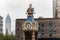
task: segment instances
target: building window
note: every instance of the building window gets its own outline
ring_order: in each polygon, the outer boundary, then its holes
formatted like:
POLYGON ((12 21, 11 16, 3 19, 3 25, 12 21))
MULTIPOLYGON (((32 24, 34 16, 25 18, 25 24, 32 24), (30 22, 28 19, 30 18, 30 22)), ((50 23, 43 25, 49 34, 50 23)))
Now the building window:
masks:
POLYGON ((52 34, 49 34, 50 38, 52 38, 52 34))
POLYGON ((55 18, 58 18, 58 10, 56 8, 55 14, 55 18))
POLYGON ((19 39, 19 35, 17 35, 18 40, 19 39))
POLYGON ((53 24, 51 23, 49 23, 49 33, 50 31, 49 35, 51 39, 52 37, 52 30, 53 24))
POLYGON ((56 38, 56 24, 54 23, 49 23, 49 26, 50 30, 49 28, 50 35, 49 33, 50 38, 56 38))
POLYGON ((56 38, 56 24, 54 22, 53 28, 53 32, 54 36, 52 37, 56 38))
POLYGON ((39 22, 38 32, 40 32, 40 24, 39 22))
POLYGON ((40 36, 40 38, 43 38, 44 36, 44 23, 39 23, 38 32, 38 33, 40 36))
POLYGON ((17 31, 19 31, 19 28, 17 28, 17 31))

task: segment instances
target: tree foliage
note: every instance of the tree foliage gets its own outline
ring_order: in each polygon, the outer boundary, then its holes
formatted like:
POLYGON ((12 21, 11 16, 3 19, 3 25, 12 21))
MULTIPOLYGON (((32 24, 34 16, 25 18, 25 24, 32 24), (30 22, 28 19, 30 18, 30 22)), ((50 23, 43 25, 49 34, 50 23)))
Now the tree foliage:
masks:
POLYGON ((13 35, 6 35, 0 34, 0 40, 16 40, 15 36, 13 35))

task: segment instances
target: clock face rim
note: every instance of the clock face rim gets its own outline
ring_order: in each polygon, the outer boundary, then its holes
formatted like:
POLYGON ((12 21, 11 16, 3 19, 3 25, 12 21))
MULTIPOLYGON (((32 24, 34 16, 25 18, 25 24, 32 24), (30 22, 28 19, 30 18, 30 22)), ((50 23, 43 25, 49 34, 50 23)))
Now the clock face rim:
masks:
POLYGON ((27 27, 28 29, 31 28, 31 24, 29 23, 27 23, 26 25, 26 29, 27 27), (28 26, 29 24, 29 28, 28 26))

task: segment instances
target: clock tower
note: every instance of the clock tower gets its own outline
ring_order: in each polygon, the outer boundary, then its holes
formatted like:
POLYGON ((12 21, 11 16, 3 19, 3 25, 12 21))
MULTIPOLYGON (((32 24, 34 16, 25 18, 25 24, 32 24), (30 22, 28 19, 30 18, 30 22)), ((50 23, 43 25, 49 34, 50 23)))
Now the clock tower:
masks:
POLYGON ((38 29, 38 25, 37 21, 34 20, 34 15, 33 17, 34 11, 34 7, 33 9, 32 4, 30 4, 28 9, 27 10, 27 17, 26 21, 22 24, 23 34, 23 40, 37 40, 37 35, 38 29))

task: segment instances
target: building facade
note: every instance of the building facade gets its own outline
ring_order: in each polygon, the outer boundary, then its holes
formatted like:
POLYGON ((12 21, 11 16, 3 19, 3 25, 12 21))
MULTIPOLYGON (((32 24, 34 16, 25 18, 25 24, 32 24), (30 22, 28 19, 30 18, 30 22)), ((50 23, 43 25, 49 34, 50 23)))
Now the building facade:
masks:
POLYGON ((3 18, 4 17, 0 16, 0 33, 3 34, 3 18))
POLYGON ((10 36, 11 32, 11 19, 9 15, 9 13, 6 17, 5 24, 5 29, 6 27, 5 31, 6 29, 6 34, 9 34, 10 36))
POLYGON ((57 5, 58 9, 58 18, 60 18, 60 0, 58 0, 58 7, 57 5))
POLYGON ((29 40, 37 40, 38 38, 60 38, 60 31, 59 30, 60 30, 60 27, 59 27, 60 26, 60 18, 59 18, 60 16, 59 16, 60 14, 59 13, 60 11, 57 11, 60 10, 58 6, 60 5, 60 3, 58 3, 58 1, 57 0, 53 0, 54 3, 53 4, 54 6, 53 6, 53 18, 34 18, 33 15, 34 14, 34 8, 31 7, 31 5, 29 6, 29 8, 27 9, 27 19, 16 19, 16 40, 28 40, 29 39, 29 40), (59 5, 58 5, 59 4, 59 5))
POLYGON ((60 0, 53 0, 53 18, 60 18, 60 0))
POLYGON ((42 19, 38 19, 39 24, 38 31, 38 38, 60 38, 60 31, 59 33, 60 27, 59 28, 60 24, 60 18, 40 18, 42 19))

